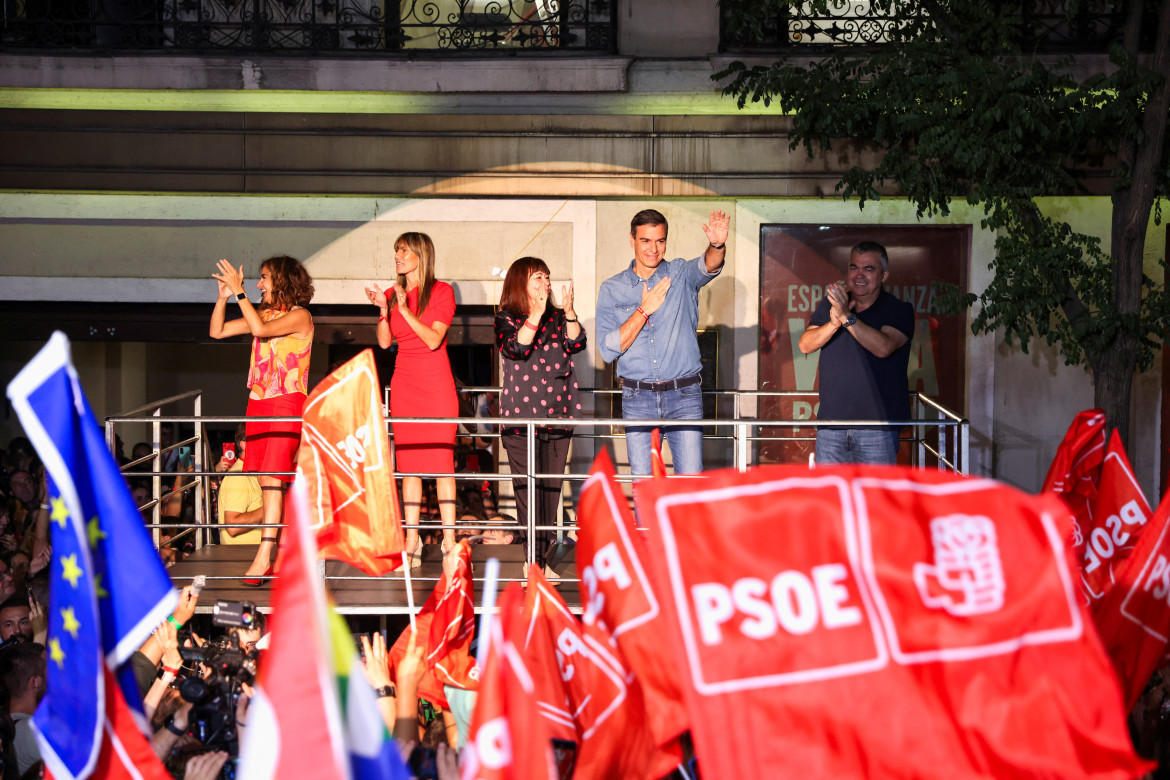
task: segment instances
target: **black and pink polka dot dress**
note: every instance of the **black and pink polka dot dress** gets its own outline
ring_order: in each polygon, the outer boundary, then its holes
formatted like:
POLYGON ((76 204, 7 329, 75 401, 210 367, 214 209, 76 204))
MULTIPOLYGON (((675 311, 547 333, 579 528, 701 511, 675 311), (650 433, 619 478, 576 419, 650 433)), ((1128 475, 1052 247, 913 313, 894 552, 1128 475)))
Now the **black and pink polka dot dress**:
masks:
POLYGON ((574 374, 574 364, 571 356, 585 349, 587 338, 583 327, 577 339, 569 340, 566 331, 567 322, 562 311, 550 306, 542 318, 532 343, 528 345, 521 344, 516 338, 528 315, 501 310, 496 314, 495 329, 497 344, 503 357, 502 389, 500 405, 503 416, 569 418, 579 415, 581 408, 577 395, 578 386, 574 374))

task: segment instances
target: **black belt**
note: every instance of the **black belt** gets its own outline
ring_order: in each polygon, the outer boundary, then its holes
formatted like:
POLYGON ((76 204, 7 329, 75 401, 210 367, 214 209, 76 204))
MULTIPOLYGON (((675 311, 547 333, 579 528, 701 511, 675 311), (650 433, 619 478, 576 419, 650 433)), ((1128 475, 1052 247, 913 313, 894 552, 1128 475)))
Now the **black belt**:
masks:
POLYGON ((694 375, 664 382, 645 382, 624 378, 620 378, 621 388, 629 387, 641 390, 645 390, 657 392, 661 392, 669 390, 676 390, 685 387, 701 383, 701 375, 694 375))

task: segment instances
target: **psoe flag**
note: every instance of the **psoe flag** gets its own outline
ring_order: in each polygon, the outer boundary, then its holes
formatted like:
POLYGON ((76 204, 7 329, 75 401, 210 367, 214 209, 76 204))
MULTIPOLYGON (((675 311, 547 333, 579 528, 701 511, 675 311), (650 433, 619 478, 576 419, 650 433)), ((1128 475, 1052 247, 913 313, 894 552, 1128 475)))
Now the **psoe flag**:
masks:
POLYGON ((302 411, 304 424, 297 462, 306 482, 313 528, 316 532, 320 557, 344 561, 375 577, 385 574, 400 566, 404 539, 393 479, 390 451, 373 352, 368 348, 324 378, 309 395, 302 411))
POLYGON ((51 536, 54 558, 50 568, 50 608, 48 618, 47 692, 32 720, 47 768, 55 778, 137 776, 168 777, 135 725, 112 673, 129 658, 173 608, 177 597, 83 392, 71 359, 70 342, 58 332, 8 386, 7 394, 47 471, 51 536))
POLYGON ((1070 532, 1068 514, 1054 498, 1031 496, 993 481, 906 469, 853 466, 810 471, 799 466, 708 473, 701 481, 657 481, 644 485, 653 576, 677 632, 680 678, 689 711, 700 771, 731 777, 1137 777, 1149 769, 1132 751, 1120 689, 1078 593, 1065 540, 1070 532))

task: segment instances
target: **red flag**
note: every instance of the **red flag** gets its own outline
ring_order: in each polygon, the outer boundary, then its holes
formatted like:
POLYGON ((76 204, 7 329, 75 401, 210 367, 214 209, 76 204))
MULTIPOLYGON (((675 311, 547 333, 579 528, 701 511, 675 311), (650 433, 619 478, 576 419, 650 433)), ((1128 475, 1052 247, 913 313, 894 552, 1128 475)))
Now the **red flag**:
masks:
MULTIPOLYGON (((444 682, 455 685, 455 677, 446 677, 441 682, 438 670, 430 665, 432 654, 437 660, 443 652, 437 649, 440 644, 447 646, 460 646, 460 642, 448 645, 448 630, 457 619, 462 626, 466 598, 470 599, 472 590, 463 591, 463 579, 455 583, 456 593, 452 599, 447 598, 447 579, 445 575, 437 581, 431 594, 415 616, 414 629, 408 627, 400 635, 388 652, 388 658, 391 676, 396 679, 396 666, 405 655, 412 630, 417 630, 428 662, 428 669, 419 682, 418 695, 441 709, 449 709, 449 704, 443 691, 444 682), (444 615, 439 627, 434 626, 437 611, 441 605, 445 605, 444 615)), ((461 662, 456 664, 460 678, 470 683, 474 680, 473 673, 474 658, 469 658, 470 667, 461 662)), ((467 556, 468 578, 470 553, 465 540, 459 552, 460 557, 467 556)), ((460 634, 458 629, 452 639, 460 634)), ((466 640, 470 645, 470 636, 466 640)))
POLYGON ((537 566, 529 567, 522 617, 526 629, 522 649, 533 677, 534 694, 539 712, 545 720, 550 737, 575 742, 580 741, 572 702, 568 688, 570 682, 578 677, 579 673, 568 650, 575 650, 580 644, 579 639, 575 641, 570 629, 561 627, 561 620, 577 628, 577 620, 568 609, 560 595, 548 582, 537 566), (570 632, 561 642, 561 633, 570 632))
POLYGON ((1170 634, 1170 497, 1166 496, 1153 514, 1132 552, 1114 571, 1116 582, 1101 599, 1092 603, 1091 607, 1095 623, 1120 680, 1127 707, 1132 708, 1137 702, 1153 672, 1163 665, 1170 634))
MULTIPOLYGON (((110 670, 106 668, 104 672, 105 679, 106 705, 105 710, 107 718, 98 758, 91 777, 107 780, 167 780, 171 777, 143 735, 133 713, 123 697, 121 689, 110 670)), ((45 778, 53 778, 52 774, 46 769, 45 778)))
MULTIPOLYGON (((670 626, 661 620, 659 602, 646 572, 644 544, 625 499, 613 478, 613 464, 604 450, 595 459, 594 472, 584 485, 579 498, 579 521, 577 555, 585 599, 581 630, 586 642, 629 682, 625 701, 607 726, 582 743, 577 772, 592 771, 599 777, 615 774, 656 777, 669 773, 682 760, 677 738, 688 726, 670 648, 670 626)), ((648 480, 640 485, 659 484, 666 480, 648 480)))
POLYGON ((404 538, 392 477, 392 464, 373 352, 368 348, 323 379, 307 398, 303 412, 304 424, 297 465, 305 477, 321 557, 345 561, 376 577, 400 567, 404 538))
POLYGON ((1119 435, 1115 431, 1109 442, 1107 453, 1101 466, 1096 493, 1092 500, 1089 524, 1081 527, 1082 518, 1076 518, 1078 524, 1074 528, 1074 544, 1081 562, 1082 586, 1088 601, 1100 599, 1114 585, 1114 574, 1136 544, 1143 528, 1151 514, 1151 509, 1134 475, 1119 435))
POLYGON ((343 732, 332 652, 324 588, 317 573, 315 552, 303 483, 298 478, 285 501, 285 518, 289 526, 281 541, 279 575, 272 589, 271 646, 259 667, 255 696, 250 704, 238 776, 247 780, 294 777, 300 780, 342 780, 348 778, 348 756, 343 732))
MULTIPOLYGON (((642 535, 637 529, 626 500, 615 480, 612 462, 604 449, 594 461, 590 478, 584 483, 579 498, 579 523, 577 557, 587 600, 583 620, 587 624, 596 621, 618 641, 625 657, 641 682, 648 707, 655 713, 649 724, 658 745, 668 745, 689 727, 670 649, 664 639, 669 636, 669 626, 661 619, 659 600, 652 587, 644 563, 647 555, 642 535)), ((639 482, 638 490, 659 480, 639 482)))
POLYGON ((524 625, 521 615, 523 596, 519 583, 513 582, 499 599, 500 614, 490 624, 488 642, 480 688, 461 765, 461 780, 556 780, 557 775, 549 736, 543 719, 538 712, 532 675, 521 649, 524 639, 524 625))
POLYGON ((700 771, 731 777, 791 776, 1004 777, 1137 777, 1148 769, 1130 745, 1119 689, 1078 595, 1063 540, 1069 531, 1066 511, 1050 497, 1031 497, 993 481, 887 467, 839 467, 814 473, 791 466, 708 473, 702 481, 658 481, 647 489, 650 547, 666 615, 681 635, 679 672, 689 710, 700 771))
MULTIPOLYGON (((613 650, 597 643, 593 637, 587 637, 582 626, 538 569, 530 566, 524 613, 526 657, 531 661, 540 712, 549 723, 552 736, 582 743, 582 755, 574 774, 579 777, 605 776, 595 765, 597 750, 592 746, 627 736, 630 693, 626 674, 612 654, 613 650)), ((604 759, 618 766, 616 758, 606 755, 604 759)))
POLYGON ((469 690, 476 690, 478 686, 478 671, 474 655, 469 651, 475 632, 474 594, 470 544, 462 539, 453 552, 444 558, 445 577, 449 584, 438 599, 428 633, 428 651, 425 657, 426 665, 440 685, 448 685, 469 690))
POLYGON ((1092 409, 1081 412, 1075 417, 1057 451, 1041 489, 1041 493, 1055 492, 1065 501, 1073 515, 1085 525, 1090 514, 1092 500, 1095 495, 1105 451, 1105 415, 1101 409, 1092 409))

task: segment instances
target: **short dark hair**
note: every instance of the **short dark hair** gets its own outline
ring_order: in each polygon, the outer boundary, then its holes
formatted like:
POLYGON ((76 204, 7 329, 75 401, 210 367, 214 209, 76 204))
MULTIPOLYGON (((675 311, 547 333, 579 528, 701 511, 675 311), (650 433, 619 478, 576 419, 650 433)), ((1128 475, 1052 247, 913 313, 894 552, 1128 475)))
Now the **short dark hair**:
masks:
POLYGON ((16 453, 33 454, 34 450, 29 439, 23 436, 16 436, 9 441, 8 448, 10 453, 16 453))
POLYGON ((637 227, 645 225, 660 225, 664 226, 664 231, 667 235, 669 229, 668 222, 664 215, 655 209, 646 209, 637 213, 631 221, 630 236, 636 235, 637 227))
POLYGON ((31 609, 27 593, 19 592, 0 603, 0 611, 11 608, 20 608, 31 609))
POLYGON ((485 524, 485 531, 494 529, 503 530, 503 532, 512 535, 512 539, 511 544, 521 544, 525 543, 525 535, 523 530, 516 530, 512 528, 502 529, 498 527, 503 526, 514 526, 519 525, 518 519, 510 515, 501 513, 496 513, 487 517, 485 524))
POLYGON ((851 248, 850 255, 857 254, 862 254, 875 253, 879 255, 880 261, 884 272, 888 272, 889 268, 888 254, 886 249, 882 244, 872 241, 862 241, 851 248))
POLYGON ((0 679, 10 696, 15 698, 24 694, 30 681, 36 676, 44 676, 46 672, 45 657, 45 647, 38 643, 26 642, 7 647, 0 655, 0 679))

